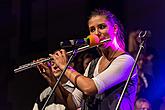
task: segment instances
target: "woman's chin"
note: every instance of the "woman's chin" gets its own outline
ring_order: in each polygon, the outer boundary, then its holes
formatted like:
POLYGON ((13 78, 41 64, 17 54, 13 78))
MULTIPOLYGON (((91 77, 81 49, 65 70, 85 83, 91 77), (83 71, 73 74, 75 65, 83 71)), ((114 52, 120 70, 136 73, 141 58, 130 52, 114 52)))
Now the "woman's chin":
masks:
POLYGON ((109 44, 108 43, 104 43, 99 46, 101 48, 108 48, 109 46, 109 44))

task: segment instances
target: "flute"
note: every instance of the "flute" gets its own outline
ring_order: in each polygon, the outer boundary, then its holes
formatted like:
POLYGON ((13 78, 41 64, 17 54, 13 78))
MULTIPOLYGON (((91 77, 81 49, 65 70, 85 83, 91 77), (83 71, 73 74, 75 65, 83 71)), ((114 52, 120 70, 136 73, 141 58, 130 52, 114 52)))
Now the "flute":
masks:
MULTIPOLYGON (((18 68, 14 69, 14 73, 17 73, 31 68, 35 67, 40 63, 47 62, 53 60, 53 58, 49 57, 44 59, 43 59, 39 61, 33 62, 28 63, 20 66, 18 68)), ((106 42, 110 41, 110 39, 106 39, 101 41, 99 41, 101 42, 97 45, 92 46, 88 45, 78 48, 77 51, 78 53, 92 48, 97 47, 103 43, 106 42)), ((71 55, 73 51, 70 51, 66 53, 69 55, 71 55)))

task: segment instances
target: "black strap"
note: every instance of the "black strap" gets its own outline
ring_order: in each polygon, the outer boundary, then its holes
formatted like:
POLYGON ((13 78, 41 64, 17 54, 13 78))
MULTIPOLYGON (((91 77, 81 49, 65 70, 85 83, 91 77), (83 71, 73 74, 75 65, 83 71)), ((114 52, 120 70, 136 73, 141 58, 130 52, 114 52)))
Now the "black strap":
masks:
POLYGON ((100 58, 95 58, 97 59, 92 60, 89 68, 88 75, 89 78, 93 78, 93 74, 97 63, 99 59, 100 58))

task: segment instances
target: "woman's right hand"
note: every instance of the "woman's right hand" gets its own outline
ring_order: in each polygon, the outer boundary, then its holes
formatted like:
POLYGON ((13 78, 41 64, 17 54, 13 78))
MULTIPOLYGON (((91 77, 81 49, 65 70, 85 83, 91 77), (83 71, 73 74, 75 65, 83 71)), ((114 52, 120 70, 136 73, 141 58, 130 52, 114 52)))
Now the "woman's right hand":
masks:
POLYGON ((53 65, 49 62, 43 62, 45 63, 40 62, 40 61, 44 59, 45 58, 42 58, 36 61, 33 62, 39 62, 39 64, 38 66, 37 64, 37 67, 42 76, 46 79, 51 87, 53 87, 56 82, 56 78, 53 73, 52 66, 53 65))

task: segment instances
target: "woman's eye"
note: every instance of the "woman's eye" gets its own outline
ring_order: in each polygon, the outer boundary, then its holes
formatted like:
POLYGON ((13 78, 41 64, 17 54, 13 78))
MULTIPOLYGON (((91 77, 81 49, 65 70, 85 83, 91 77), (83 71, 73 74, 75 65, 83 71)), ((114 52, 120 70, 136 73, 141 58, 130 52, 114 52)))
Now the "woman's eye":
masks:
POLYGON ((102 24, 98 25, 99 29, 105 29, 107 26, 105 24, 102 24))
POLYGON ((91 29, 90 27, 90 32, 94 32, 95 30, 95 28, 93 26, 91 29))

